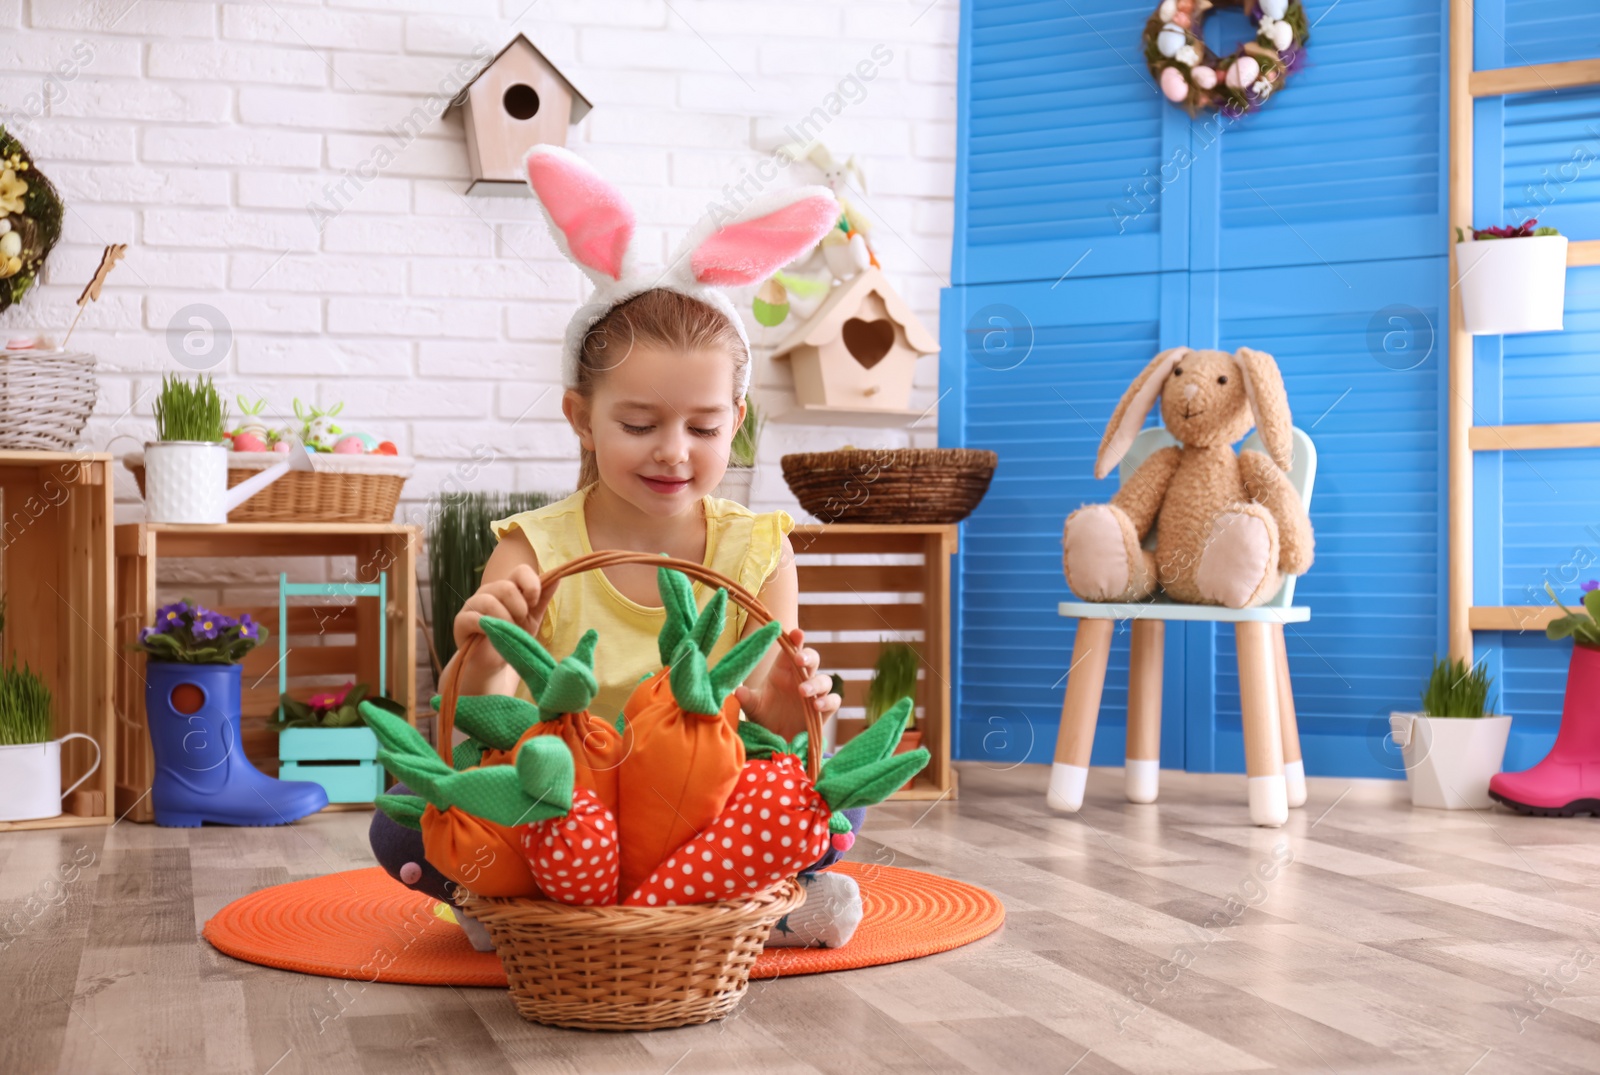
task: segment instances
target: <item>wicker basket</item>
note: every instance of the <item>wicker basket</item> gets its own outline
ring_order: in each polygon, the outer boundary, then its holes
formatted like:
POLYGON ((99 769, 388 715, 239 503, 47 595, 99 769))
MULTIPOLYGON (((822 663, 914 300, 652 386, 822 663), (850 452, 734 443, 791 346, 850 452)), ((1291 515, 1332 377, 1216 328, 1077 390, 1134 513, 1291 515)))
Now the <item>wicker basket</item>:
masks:
POLYGON ((0 449, 27 449, 69 451, 77 447, 79 437, 95 405, 98 393, 93 354, 68 352, 0 351, 0 449))
MULTIPOLYGON (((703 1023, 729 1015, 746 991, 750 972, 774 923, 804 900, 804 890, 793 877, 749 897, 718 902, 664 907, 579 907, 548 900, 480 897, 462 891, 456 904, 484 925, 504 966, 514 1003, 524 1019, 550 1025, 595 1030, 646 1030, 703 1023)), ((774 617, 751 593, 712 569, 690 561, 637 552, 606 550, 574 558, 540 575, 542 587, 570 574, 628 562, 670 568, 724 589, 762 625, 774 617)), ((442 758, 450 764, 459 671, 483 636, 475 634, 442 683, 437 740, 442 758)), ((809 742, 822 742, 815 707, 808 707, 809 742)), ((816 780, 820 751, 807 751, 807 773, 816 780)), ((791 656, 799 650, 785 633, 778 640, 791 656)))
POLYGON ((785 454, 781 461, 785 480, 806 511, 826 522, 948 524, 967 518, 986 494, 999 459, 994 451, 937 448, 931 449, 844 449, 839 451, 785 454))
MULTIPOLYGON (((410 458, 390 456, 314 456, 314 471, 290 471, 228 513, 229 523, 272 522, 330 522, 391 523, 403 488, 414 464, 410 458)), ((284 458, 281 454, 267 452, 229 453, 228 483, 230 489, 284 458)), ((134 474, 142 496, 145 479, 142 452, 127 455, 123 462, 134 474)))

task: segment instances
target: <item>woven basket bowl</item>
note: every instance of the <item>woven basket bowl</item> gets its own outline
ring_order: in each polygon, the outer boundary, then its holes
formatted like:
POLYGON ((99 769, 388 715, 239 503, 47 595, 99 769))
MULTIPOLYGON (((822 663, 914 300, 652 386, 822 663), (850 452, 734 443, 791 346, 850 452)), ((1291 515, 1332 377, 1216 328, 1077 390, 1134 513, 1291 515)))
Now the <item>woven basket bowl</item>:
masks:
POLYGON ((824 522, 949 524, 961 521, 975 509, 990 485, 999 458, 992 450, 935 448, 931 449, 850 449, 813 453, 793 453, 781 457, 784 478, 804 509, 824 522))
MULTIPOLYGON (((409 471, 409 460, 381 456, 375 465, 392 472, 365 473, 353 469, 290 471, 228 513, 229 523, 274 522, 318 522, 391 523, 409 471)), ((229 460, 228 485, 230 489, 284 458, 280 454, 234 453, 241 458, 229 460)), ((124 461, 144 495, 145 476, 141 456, 132 455, 124 461)), ((333 465, 352 467, 360 464, 341 462, 333 465)))
POLYGON ((0 449, 69 451, 77 447, 79 437, 96 402, 98 392, 93 354, 62 352, 20 352, 0 351, 0 449))
MULTIPOLYGON (((775 922, 804 901, 804 889, 792 876, 762 891, 720 902, 653 907, 575 906, 545 899, 480 897, 463 890, 457 894, 457 905, 484 925, 504 966, 515 1007, 526 1020, 557 1026, 598 1030, 647 1030, 703 1023, 729 1015, 745 993, 752 968, 775 922)), ((758 626, 774 619, 754 594, 704 564, 640 552, 601 550, 562 563, 540 575, 542 588, 568 575, 622 563, 641 563, 670 568, 728 591, 729 599, 745 607, 758 626)), ((443 679, 436 734, 442 760, 449 764, 460 671, 484 636, 474 634, 443 679)), ((811 742, 821 742, 820 722, 814 708, 808 708, 807 731, 811 742)), ((817 752, 808 752, 807 774, 815 782, 819 771, 817 752)), ((792 657, 799 649, 784 633, 777 641, 792 657)))

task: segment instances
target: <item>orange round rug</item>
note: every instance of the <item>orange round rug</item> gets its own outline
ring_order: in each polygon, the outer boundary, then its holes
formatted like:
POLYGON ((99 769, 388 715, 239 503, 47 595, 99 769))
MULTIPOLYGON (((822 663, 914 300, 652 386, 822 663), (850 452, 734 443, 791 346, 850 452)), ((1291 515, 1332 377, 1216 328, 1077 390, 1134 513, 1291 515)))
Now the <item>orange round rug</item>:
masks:
MULTIPOLYGON (((265 888, 228 904, 206 924, 202 935, 219 950, 238 959, 277 968, 331 977, 414 984, 507 987, 507 978, 494 952, 476 952, 458 925, 434 917, 435 900, 404 887, 376 866, 265 888)), ((844 862, 832 868, 857 879, 863 899, 863 920, 849 943, 841 948, 776 948, 763 951, 752 973, 753 979, 806 974, 899 962, 949 950, 988 935, 1002 924, 1005 911, 996 896, 976 886, 910 869, 844 862)))

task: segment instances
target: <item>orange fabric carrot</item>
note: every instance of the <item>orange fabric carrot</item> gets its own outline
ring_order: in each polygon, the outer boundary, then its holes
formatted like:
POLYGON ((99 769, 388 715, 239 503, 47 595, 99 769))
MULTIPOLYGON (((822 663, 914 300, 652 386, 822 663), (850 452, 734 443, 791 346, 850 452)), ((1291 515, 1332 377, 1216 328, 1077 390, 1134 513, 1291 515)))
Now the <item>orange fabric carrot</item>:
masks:
POLYGON ((661 567, 658 577, 667 620, 657 640, 664 670, 637 685, 623 710, 633 740, 618 769, 618 820, 621 837, 620 892, 632 892, 675 850, 699 833, 721 812, 745 764, 744 747, 736 731, 739 709, 732 691, 763 658, 782 627, 771 622, 736 644, 712 669, 706 659, 724 625, 727 591, 719 590, 698 614, 687 575, 661 567))

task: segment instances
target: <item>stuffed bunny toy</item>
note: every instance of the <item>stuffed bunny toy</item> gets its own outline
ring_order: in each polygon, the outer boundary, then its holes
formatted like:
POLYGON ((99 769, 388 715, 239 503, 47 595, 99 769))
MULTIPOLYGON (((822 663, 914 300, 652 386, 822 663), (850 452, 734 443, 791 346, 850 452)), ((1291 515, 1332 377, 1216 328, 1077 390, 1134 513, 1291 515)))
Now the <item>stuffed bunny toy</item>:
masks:
POLYGON ((1110 418, 1097 455, 1095 477, 1106 478, 1130 448, 1158 396, 1165 429, 1181 443, 1152 452, 1107 504, 1085 505, 1067 517, 1063 535, 1063 566, 1069 588, 1083 600, 1127 603, 1148 598, 1158 586, 1176 602, 1243 608, 1261 604, 1277 593, 1285 575, 1302 575, 1312 562, 1313 539, 1309 518, 1286 474, 1292 463, 1292 424, 1281 374, 1270 354, 1242 347, 1235 353, 1179 347, 1159 353, 1128 388, 1110 418), (1270 456, 1252 450, 1235 454, 1232 447, 1254 426, 1270 456), (1157 532, 1154 552, 1141 546, 1153 524, 1157 532))

